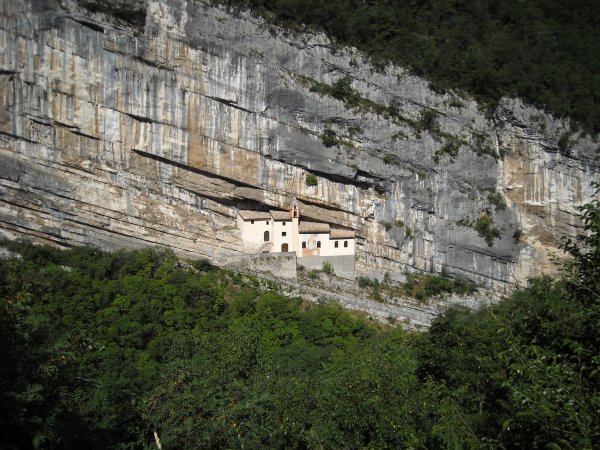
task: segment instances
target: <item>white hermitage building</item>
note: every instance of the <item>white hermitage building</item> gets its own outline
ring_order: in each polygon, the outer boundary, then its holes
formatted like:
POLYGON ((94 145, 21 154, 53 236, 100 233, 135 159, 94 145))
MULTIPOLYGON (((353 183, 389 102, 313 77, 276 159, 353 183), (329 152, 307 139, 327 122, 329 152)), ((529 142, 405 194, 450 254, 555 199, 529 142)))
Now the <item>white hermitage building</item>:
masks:
POLYGON ((330 227, 328 223, 301 221, 298 207, 295 203, 288 211, 275 211, 263 212, 244 210, 238 210, 237 226, 241 231, 241 236, 246 246, 254 249, 259 253, 296 252, 298 258, 323 257, 351 257, 353 266, 355 251, 355 235, 353 230, 330 227))

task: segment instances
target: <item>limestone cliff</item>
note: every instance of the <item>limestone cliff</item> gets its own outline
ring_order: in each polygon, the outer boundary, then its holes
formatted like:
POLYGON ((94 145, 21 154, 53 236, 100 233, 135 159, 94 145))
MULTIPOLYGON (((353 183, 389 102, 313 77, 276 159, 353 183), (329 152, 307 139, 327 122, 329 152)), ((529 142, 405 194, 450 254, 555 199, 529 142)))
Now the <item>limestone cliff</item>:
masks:
POLYGON ((116 18, 81 8, 71 0, 0 0, 0 231, 11 237, 26 235, 63 245, 94 244, 107 248, 168 245, 184 256, 224 260, 243 251, 235 225, 235 208, 286 208, 296 195, 304 216, 357 230, 357 271, 371 275, 409 270, 446 271, 503 290, 549 268, 548 257, 563 235, 572 236, 580 225, 576 208, 590 198, 597 171, 592 138, 575 135, 565 138, 569 125, 515 100, 504 100, 492 117, 486 117, 475 102, 456 93, 436 93, 426 82, 395 66, 377 70, 358 51, 338 47, 321 34, 295 34, 275 28, 243 12, 230 12, 200 0, 149 0, 143 29, 133 28, 116 18), (307 186, 306 174, 316 174, 318 186, 307 186))

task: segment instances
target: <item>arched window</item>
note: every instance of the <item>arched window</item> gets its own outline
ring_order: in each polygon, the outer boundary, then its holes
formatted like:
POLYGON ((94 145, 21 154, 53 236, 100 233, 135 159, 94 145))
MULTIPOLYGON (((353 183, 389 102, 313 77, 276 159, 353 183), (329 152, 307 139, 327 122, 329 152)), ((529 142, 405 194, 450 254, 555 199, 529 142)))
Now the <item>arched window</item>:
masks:
POLYGON ((321 248, 321 241, 317 241, 317 248, 321 248))
POLYGON ((336 240, 334 245, 336 249, 337 248, 339 247, 339 242, 337 241, 336 240))
POLYGON ((270 241, 270 235, 269 231, 265 231, 264 234, 264 241, 266 242, 270 241))
POLYGON ((302 243, 302 248, 306 248, 306 243, 304 240, 302 243))
POLYGON ((344 241, 344 247, 347 248, 348 246, 348 241, 344 241))

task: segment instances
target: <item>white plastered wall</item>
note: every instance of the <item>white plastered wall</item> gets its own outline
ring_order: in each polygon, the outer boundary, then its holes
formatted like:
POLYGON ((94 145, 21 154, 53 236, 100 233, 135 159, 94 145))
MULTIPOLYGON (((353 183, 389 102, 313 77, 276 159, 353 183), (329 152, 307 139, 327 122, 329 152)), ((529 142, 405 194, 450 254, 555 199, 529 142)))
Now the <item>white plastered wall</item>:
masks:
POLYGON ((282 244, 288 244, 288 251, 290 252, 294 251, 293 244, 293 232, 294 232, 291 220, 287 221, 273 221, 273 234, 272 238, 273 244, 272 252, 282 252, 282 244), (283 236, 283 233, 286 233, 286 236, 283 236))
POLYGON ((273 221, 265 219, 255 219, 253 224, 251 220, 244 220, 238 217, 238 226, 242 232, 242 240, 249 243, 256 244, 264 243, 264 232, 269 230, 269 237, 272 242, 273 235, 273 221))
POLYGON ((334 239, 330 240, 330 245, 332 248, 333 253, 324 256, 341 255, 355 255, 355 238, 341 238, 339 239, 334 239), (335 248, 335 244, 336 240, 338 243, 338 248, 335 248), (345 242, 347 242, 348 247, 344 247, 345 242))

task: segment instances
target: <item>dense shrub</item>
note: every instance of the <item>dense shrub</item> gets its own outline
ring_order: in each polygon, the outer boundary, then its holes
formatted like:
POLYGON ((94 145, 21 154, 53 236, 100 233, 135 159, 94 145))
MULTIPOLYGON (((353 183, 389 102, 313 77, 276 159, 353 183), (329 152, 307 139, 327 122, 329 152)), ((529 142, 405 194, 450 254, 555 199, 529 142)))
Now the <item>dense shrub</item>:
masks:
POLYGON ((79 5, 93 12, 99 12, 116 18, 122 20, 135 27, 140 29, 144 29, 146 18, 146 6, 144 0, 76 0, 79 5))
POLYGON ((494 239, 501 238, 501 230, 495 227, 492 216, 488 213, 484 213, 479 216, 473 225, 473 227, 478 233, 486 242, 489 247, 493 246, 494 239))
POLYGON ((317 186, 318 185, 318 181, 317 177, 313 174, 310 173, 306 175, 305 183, 306 181, 306 186, 311 187, 317 186))
POLYGON ((324 263, 323 261, 322 272, 328 275, 334 275, 334 270, 333 266, 330 262, 326 261, 324 263))
POLYGON ((321 139, 324 146, 329 148, 338 145, 338 140, 336 132, 333 129, 329 128, 325 128, 322 134, 321 135, 321 139))
POLYGON ((250 7, 269 20, 299 29, 306 25, 325 31, 337 41, 366 51, 380 67, 391 61, 410 67, 415 74, 424 76, 433 82, 436 91, 459 88, 472 93, 492 108, 501 96, 518 96, 535 105, 543 107, 561 116, 572 116, 589 131, 600 132, 600 85, 595 78, 600 69, 600 31, 595 20, 600 14, 600 4, 596 2, 568 2, 541 0, 518 2, 503 0, 461 1, 397 2, 393 1, 367 2, 356 0, 317 3, 313 0, 219 0, 229 5, 250 7))
MULTIPOLYGON (((164 448, 599 448, 598 387, 600 383, 600 275, 600 200, 581 208, 584 231, 578 238, 565 243, 571 258, 561 279, 539 278, 500 303, 475 311, 453 307, 436 319, 428 332, 408 334, 399 329, 385 329, 347 312, 335 304, 307 305, 276 293, 274 286, 262 291, 254 278, 215 268, 205 262, 183 265, 169 252, 153 250, 107 253, 85 247, 65 251, 16 243, 3 244, 21 256, 0 258, 0 417, 3 448, 151 448, 157 432, 164 448)), ((469 292, 471 285, 444 277, 407 275, 407 288, 428 296, 459 289, 469 292)), ((360 286, 380 290, 392 282, 389 276, 384 284, 365 278, 357 279, 360 286)))

